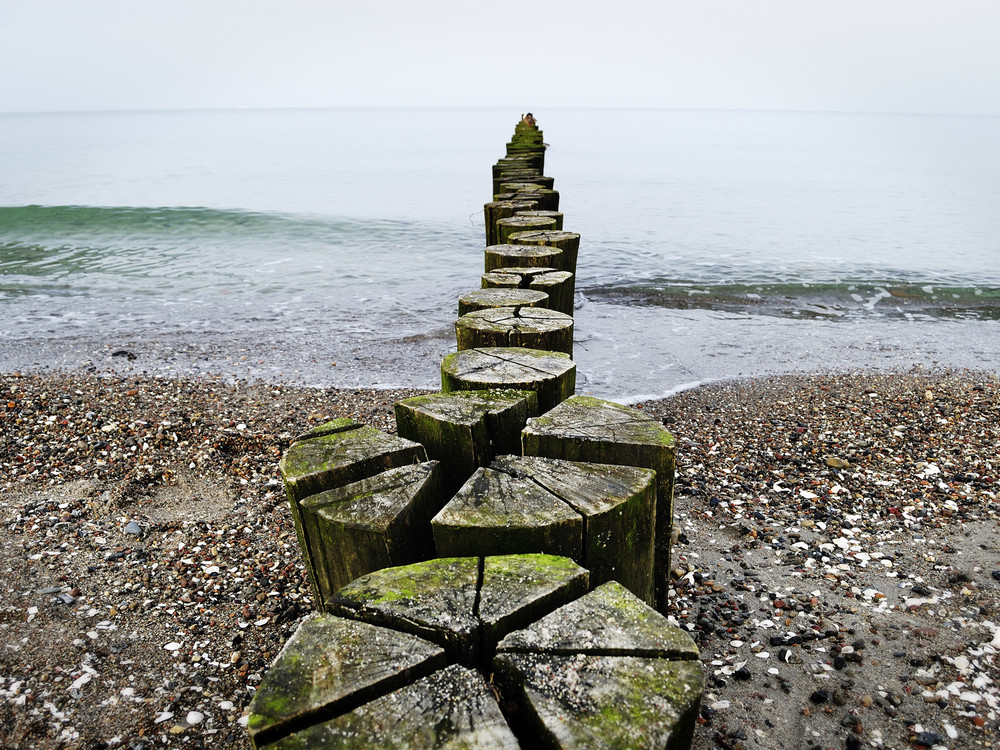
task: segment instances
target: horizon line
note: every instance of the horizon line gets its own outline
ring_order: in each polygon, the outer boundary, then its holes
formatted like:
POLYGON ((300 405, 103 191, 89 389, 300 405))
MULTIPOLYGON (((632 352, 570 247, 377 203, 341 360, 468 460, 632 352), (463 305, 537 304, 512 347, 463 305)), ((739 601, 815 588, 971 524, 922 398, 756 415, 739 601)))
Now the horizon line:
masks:
MULTIPOLYGON (((497 105, 372 105, 321 106, 240 106, 198 107, 152 107, 132 109, 84 109, 0 110, 0 116, 119 114, 220 112, 350 110, 390 109, 401 110, 405 109, 504 110, 514 110, 518 107, 497 105)), ((576 105, 561 105, 538 110, 605 110, 699 112, 727 112, 793 114, 879 115, 904 116, 952 117, 998 118, 1000 113, 986 113, 885 110, 858 110, 724 107, 642 106, 576 105)))

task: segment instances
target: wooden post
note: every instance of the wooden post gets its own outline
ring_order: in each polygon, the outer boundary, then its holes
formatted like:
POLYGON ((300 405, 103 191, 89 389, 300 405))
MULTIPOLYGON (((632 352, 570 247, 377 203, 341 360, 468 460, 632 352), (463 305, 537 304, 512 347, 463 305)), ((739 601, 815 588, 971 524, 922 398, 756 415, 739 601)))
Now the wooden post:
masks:
MULTIPOLYGON (((512 200, 532 200, 537 202, 537 208, 540 210, 546 210, 559 211, 559 195, 558 191, 552 190, 540 189, 520 191, 511 191, 506 189, 501 193, 493 195, 493 201, 512 200)), ((504 189, 510 186, 505 184, 504 189)))
POLYGON ((551 268, 503 267, 481 275, 483 288, 526 288, 545 292, 549 296, 547 308, 572 316, 574 308, 574 292, 575 278, 574 274, 566 271, 557 271, 551 268))
POLYGON ((517 347, 562 352, 572 357, 573 351, 573 318, 560 312, 540 307, 501 307, 479 310, 460 317, 456 323, 457 347, 459 351, 483 347, 517 347))
POLYGON ((426 451, 419 444, 387 434, 349 419, 337 419, 319 426, 297 439, 284 454, 279 463, 300 547, 317 602, 323 602, 311 551, 314 547, 302 524, 301 502, 309 496, 365 479, 390 469, 427 460, 426 451))
POLYGON ((690 637, 613 581, 588 592, 588 572, 566 558, 541 554, 440 559, 371 573, 345 587, 330 601, 330 611, 304 620, 265 675, 250 704, 247 728, 254 748, 342 747, 346 750, 375 747, 413 748, 442 747, 508 748, 649 747, 683 748, 690 741, 703 689, 698 649, 690 637), (486 682, 487 675, 496 675, 495 686, 486 682))
POLYGON ((580 240, 580 234, 562 231, 537 231, 529 230, 508 234, 506 241, 511 244, 521 244, 557 247, 563 251, 564 265, 559 269, 576 273, 576 269, 580 240))
POLYGON ((543 217, 555 219, 556 223, 554 231, 562 231, 564 224, 564 214, 558 211, 553 211, 530 209, 518 210, 514 215, 528 217, 543 217))
POLYGON ((537 201, 496 201, 484 204, 484 220, 487 246, 499 244, 496 223, 499 219, 510 217, 527 210, 531 210, 536 206, 537 201))
POLYGON ((537 185, 543 189, 553 189, 554 185, 554 178, 542 175, 538 170, 532 169, 516 169, 502 171, 499 176, 494 177, 492 183, 492 194, 496 193, 509 192, 506 186, 509 183, 527 183, 537 185))
POLYGON ((522 433, 523 454, 571 460, 644 467, 654 470, 657 474, 656 545, 655 569, 656 573, 656 605, 661 611, 665 609, 670 567, 670 542, 672 526, 672 503, 676 445, 673 436, 657 421, 638 410, 596 398, 577 396, 566 400, 549 412, 530 420, 522 433))
POLYGON ((493 391, 461 391, 423 395, 396 402, 394 407, 397 431, 400 436, 423 444, 429 457, 441 461, 443 478, 449 498, 480 466, 487 466, 499 455, 520 452, 520 433, 529 417, 538 415, 537 395, 532 391, 497 390, 493 391))
POLYGON ((703 691, 704 674, 694 640, 613 581, 531 625, 500 640, 493 665, 495 678, 503 696, 519 695, 518 710, 511 712, 510 721, 520 737, 542 737, 537 745, 562 749, 577 748, 643 747, 680 749, 691 747, 703 691))
POLYGON ((487 390, 501 388, 509 388, 519 390, 531 390, 537 392, 539 412, 544 413, 574 393, 576 366, 568 355, 562 353, 510 347, 491 347, 461 351, 447 355, 442 362, 442 391, 449 392, 463 390, 487 390))
POLYGON ((496 223, 499 240, 498 244, 517 244, 508 242, 508 237, 515 233, 522 233, 533 234, 537 232, 555 229, 556 222, 554 218, 544 217, 532 217, 513 216, 500 219, 496 223))
POLYGON ((546 307, 548 303, 548 295, 544 292, 529 289, 495 288, 489 288, 470 291, 460 296, 458 302, 458 315, 461 317, 475 311, 480 310, 499 307, 546 307))
POLYGON ((479 469, 431 521, 436 552, 444 557, 474 554, 505 554, 541 552, 568 556, 591 571, 592 586, 616 579, 649 604, 654 600, 653 560, 656 494, 655 472, 639 468, 561 461, 534 457, 501 456, 488 467, 479 469))
POLYGON ((506 267, 545 267, 563 270, 564 261, 562 251, 555 247, 536 245, 520 245, 501 244, 485 248, 485 271, 489 272, 506 267))
POLYGON ((359 576, 382 568, 421 561, 433 556, 429 521, 453 492, 446 493, 437 460, 387 470, 365 480, 303 498, 300 508, 305 543, 309 546, 313 572, 319 594, 319 607, 333 593, 359 576))

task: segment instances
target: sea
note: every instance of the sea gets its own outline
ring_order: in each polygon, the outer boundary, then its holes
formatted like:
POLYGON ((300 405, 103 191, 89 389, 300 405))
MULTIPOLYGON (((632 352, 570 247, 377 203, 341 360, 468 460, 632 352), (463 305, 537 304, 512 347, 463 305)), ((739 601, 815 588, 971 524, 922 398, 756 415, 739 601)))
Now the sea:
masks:
MULTIPOLYGON (((485 241, 482 206, 491 199, 491 172, 522 113, 506 108, 334 108, 0 114, 0 372, 69 371, 294 383, 322 387, 439 387, 439 360, 453 349, 458 295, 479 287, 485 241)), ((575 317, 577 392, 633 403, 716 380, 790 373, 969 369, 1000 372, 1000 119, 988 117, 903 114, 561 108, 533 111, 547 143, 545 173, 555 179, 566 230, 581 233, 575 317)))

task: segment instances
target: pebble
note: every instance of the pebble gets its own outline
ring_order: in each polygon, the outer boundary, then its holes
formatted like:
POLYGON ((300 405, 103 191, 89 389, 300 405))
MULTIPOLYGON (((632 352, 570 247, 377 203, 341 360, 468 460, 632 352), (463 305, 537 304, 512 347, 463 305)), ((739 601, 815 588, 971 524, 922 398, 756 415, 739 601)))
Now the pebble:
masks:
POLYGON ((204 714, 198 711, 192 710, 187 713, 185 720, 188 725, 195 725, 200 723, 204 720, 205 716, 204 714))

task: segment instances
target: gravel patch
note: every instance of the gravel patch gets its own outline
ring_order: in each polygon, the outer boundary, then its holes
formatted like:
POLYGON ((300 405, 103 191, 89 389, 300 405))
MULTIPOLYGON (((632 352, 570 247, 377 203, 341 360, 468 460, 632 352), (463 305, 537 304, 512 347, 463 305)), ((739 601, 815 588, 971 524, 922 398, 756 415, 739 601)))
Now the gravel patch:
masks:
POLYGON ((642 406, 647 413, 662 419, 679 440, 671 616, 699 642, 708 677, 695 748, 996 748, 1000 742, 1000 588, 1000 386, 995 375, 968 373, 788 377, 725 383, 642 406))
MULTIPOLYGON (((696 638, 707 666, 706 694, 695 748, 997 747, 1000 730, 1000 464, 1000 384, 992 374, 964 373, 816 376, 730 382, 681 393, 640 407, 663 421, 679 440, 671 617, 696 638)), ((420 391, 314 389, 266 384, 49 374, 0 378, 0 746, 52 748, 246 747, 243 713, 266 668, 312 604, 276 465, 294 434, 329 418, 347 416, 392 432, 392 403, 420 391)))

